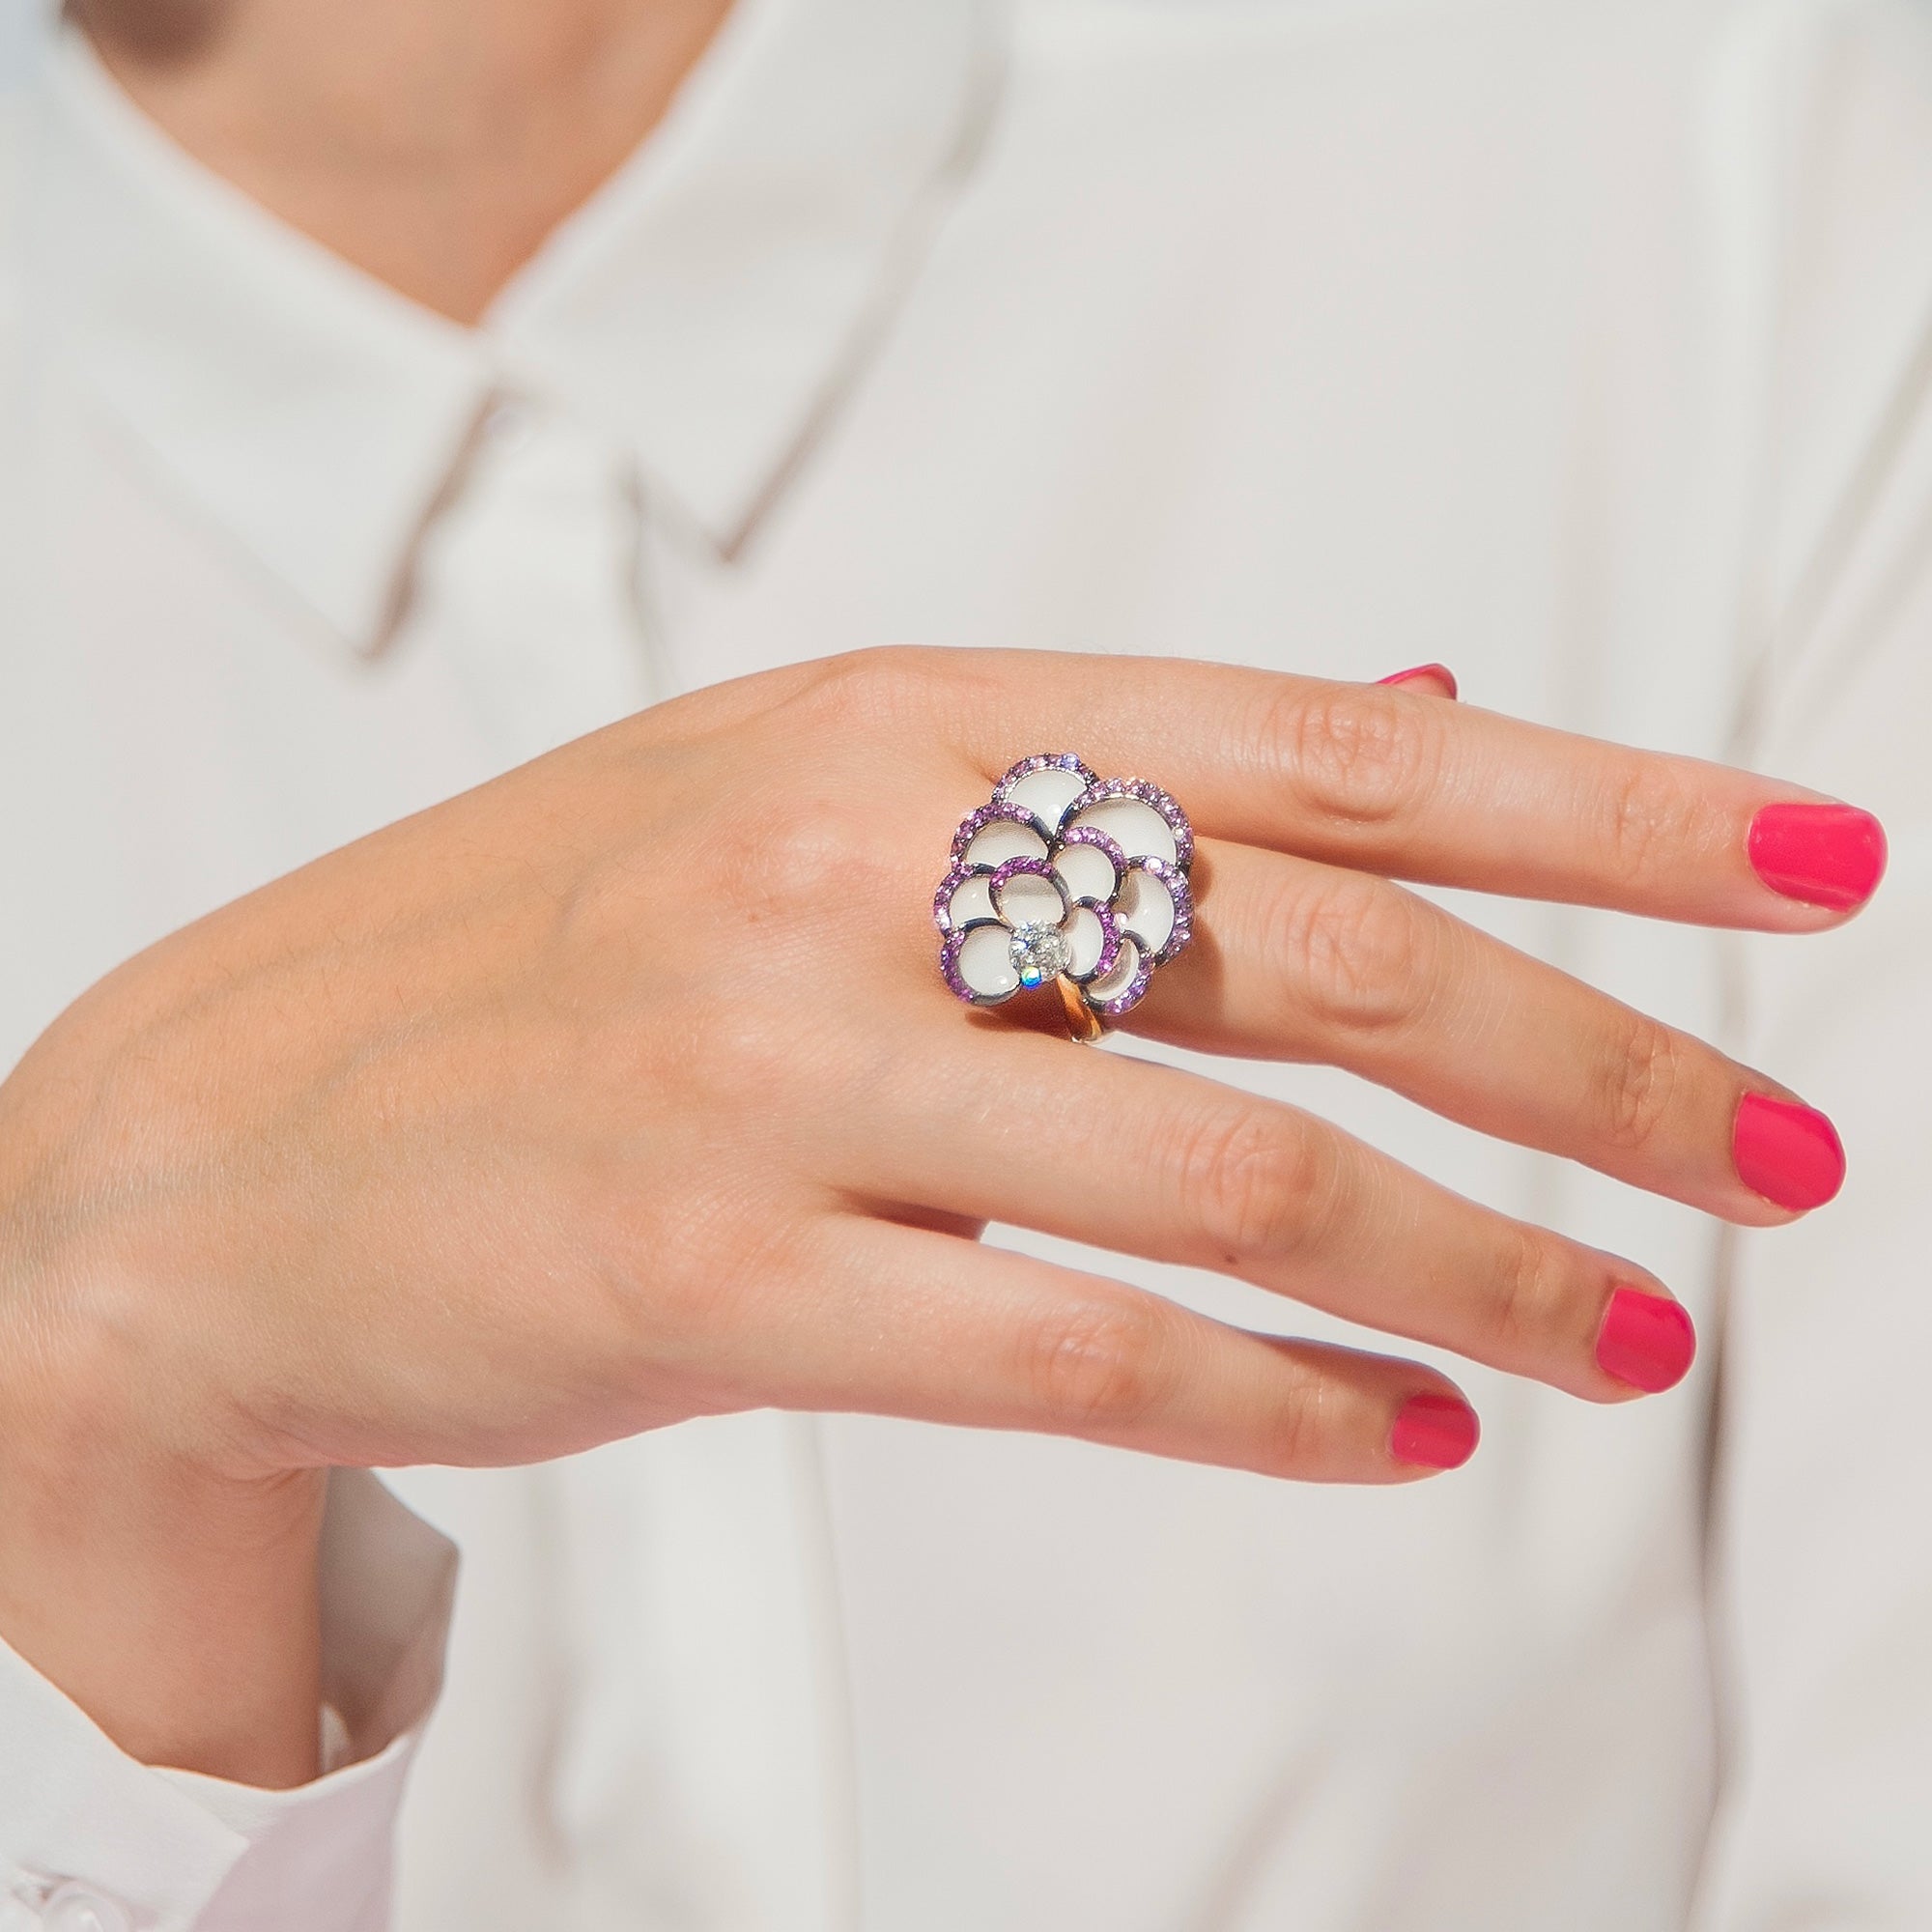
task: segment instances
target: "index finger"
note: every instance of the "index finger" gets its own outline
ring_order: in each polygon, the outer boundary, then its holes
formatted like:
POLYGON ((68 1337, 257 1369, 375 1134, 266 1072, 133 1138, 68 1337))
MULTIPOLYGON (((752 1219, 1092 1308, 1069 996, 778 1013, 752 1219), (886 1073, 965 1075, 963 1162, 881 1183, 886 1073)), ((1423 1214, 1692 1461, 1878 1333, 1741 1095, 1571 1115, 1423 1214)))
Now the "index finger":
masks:
POLYGON ((933 653, 945 667, 949 707, 969 753, 992 776, 1032 752, 1072 750, 1108 775, 1146 777, 1175 794, 1199 832, 1422 883, 1610 908, 1709 925, 1806 932, 1834 924, 1869 899, 1885 868, 1886 838, 1872 814, 1800 787, 1741 770, 1558 731, 1399 687, 1350 684, 1195 661, 1003 651, 933 653))

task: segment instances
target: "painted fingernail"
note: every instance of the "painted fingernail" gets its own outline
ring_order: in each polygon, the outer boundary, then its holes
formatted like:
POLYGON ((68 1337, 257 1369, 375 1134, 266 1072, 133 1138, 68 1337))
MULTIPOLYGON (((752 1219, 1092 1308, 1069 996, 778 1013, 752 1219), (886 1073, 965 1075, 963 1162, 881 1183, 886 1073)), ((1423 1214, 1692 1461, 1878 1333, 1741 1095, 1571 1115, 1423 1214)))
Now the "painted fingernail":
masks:
POLYGON ((1662 1392, 1677 1384, 1687 1373, 1696 1352, 1694 1325, 1683 1306, 1668 1297, 1620 1286, 1611 1295, 1599 1329, 1595 1352, 1599 1366, 1611 1377, 1647 1393, 1662 1392))
POLYGON ((1733 1145, 1735 1167, 1746 1185, 1778 1208, 1804 1212, 1828 1203, 1840 1189, 1847 1171, 1842 1145, 1831 1121, 1824 1114, 1802 1104, 1748 1093, 1741 1100, 1734 1122, 1733 1145))
POLYGON ((1426 1392, 1410 1398, 1400 1410, 1393 1425, 1389 1441, 1390 1452, 1400 1462, 1439 1470, 1460 1467, 1474 1453, 1481 1431, 1476 1412, 1461 1400, 1426 1392))
POLYGON ((1443 687, 1445 696, 1452 699, 1459 697, 1459 687, 1453 672, 1439 662, 1417 666, 1392 674, 1376 681, 1380 685, 1394 687, 1426 680, 1443 687))
POLYGON ((1874 893, 1887 865, 1887 839, 1879 821, 1868 812, 1850 806, 1791 803, 1763 806, 1752 818, 1747 837, 1748 861, 1764 884, 1782 895, 1831 910, 1847 910, 1861 905, 1874 893))

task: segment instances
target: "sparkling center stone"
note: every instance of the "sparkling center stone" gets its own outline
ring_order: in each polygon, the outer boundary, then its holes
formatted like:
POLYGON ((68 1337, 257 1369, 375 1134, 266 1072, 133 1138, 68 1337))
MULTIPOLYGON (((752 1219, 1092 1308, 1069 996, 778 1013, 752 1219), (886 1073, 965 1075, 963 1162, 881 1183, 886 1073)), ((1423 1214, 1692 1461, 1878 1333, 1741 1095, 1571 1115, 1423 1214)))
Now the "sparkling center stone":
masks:
POLYGON ((1057 926, 1028 923, 1013 929, 1009 947, 1011 960, 1023 986, 1034 989, 1065 972, 1070 961, 1068 943, 1057 926))

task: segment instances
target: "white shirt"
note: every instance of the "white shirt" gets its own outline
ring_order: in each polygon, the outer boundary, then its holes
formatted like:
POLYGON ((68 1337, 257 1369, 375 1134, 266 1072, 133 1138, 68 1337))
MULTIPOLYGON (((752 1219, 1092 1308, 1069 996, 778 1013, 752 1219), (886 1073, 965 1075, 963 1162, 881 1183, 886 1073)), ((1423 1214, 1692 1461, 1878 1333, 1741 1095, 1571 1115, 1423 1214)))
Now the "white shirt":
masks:
MULTIPOLYGON (((1033 0, 1009 19, 963 0, 744 0, 660 130, 469 333, 418 311, 275 223, 146 126, 75 41, 47 42, 0 129, 0 1067, 91 980, 159 933, 309 857, 655 696, 790 660, 885 640, 1176 651, 1364 679, 1439 656, 1474 700, 1575 728, 1763 765, 1880 811, 1894 869, 1870 913, 1828 939, 1749 941, 1505 903, 1467 906, 1486 925, 1755 1061, 1835 1116, 1852 1156, 1841 1201, 1796 1229, 1745 1236, 1557 1162, 1488 1143, 1321 1069, 1220 1069, 1320 1109, 1459 1188, 1646 1261, 1692 1306, 1705 1346, 1675 1394, 1610 1410, 1457 1364, 1486 1421, 1480 1456, 1458 1475, 1395 1492, 1304 1489, 1063 1443, 857 1418, 740 1417, 679 1429, 532 1470, 399 1472, 392 1487, 463 1551, 440 1700, 447 1547, 363 1476, 336 1479, 326 1561, 333 1771, 299 1793, 267 1795, 130 1762, 21 1660, 0 1651, 0 1926, 363 1932, 384 1922, 396 1807, 402 1931, 1377 1932, 1900 1932, 1932 1924, 1932 1471, 1927 945, 1932 942, 1932 20, 1909 0, 1033 0)), ((1113 1258, 1100 1264, 1256 1326, 1362 1338, 1254 1289, 1113 1258)))

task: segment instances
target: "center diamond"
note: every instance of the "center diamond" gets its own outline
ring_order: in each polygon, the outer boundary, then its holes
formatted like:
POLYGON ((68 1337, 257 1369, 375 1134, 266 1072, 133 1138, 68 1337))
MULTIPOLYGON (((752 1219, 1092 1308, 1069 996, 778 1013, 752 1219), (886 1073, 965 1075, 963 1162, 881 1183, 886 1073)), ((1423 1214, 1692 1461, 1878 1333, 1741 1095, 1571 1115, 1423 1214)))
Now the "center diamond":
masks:
POLYGON ((1009 946, 1010 958, 1024 987, 1035 988, 1065 972, 1071 961, 1067 940, 1057 926, 1028 923, 1019 925, 1013 930, 1009 946))

